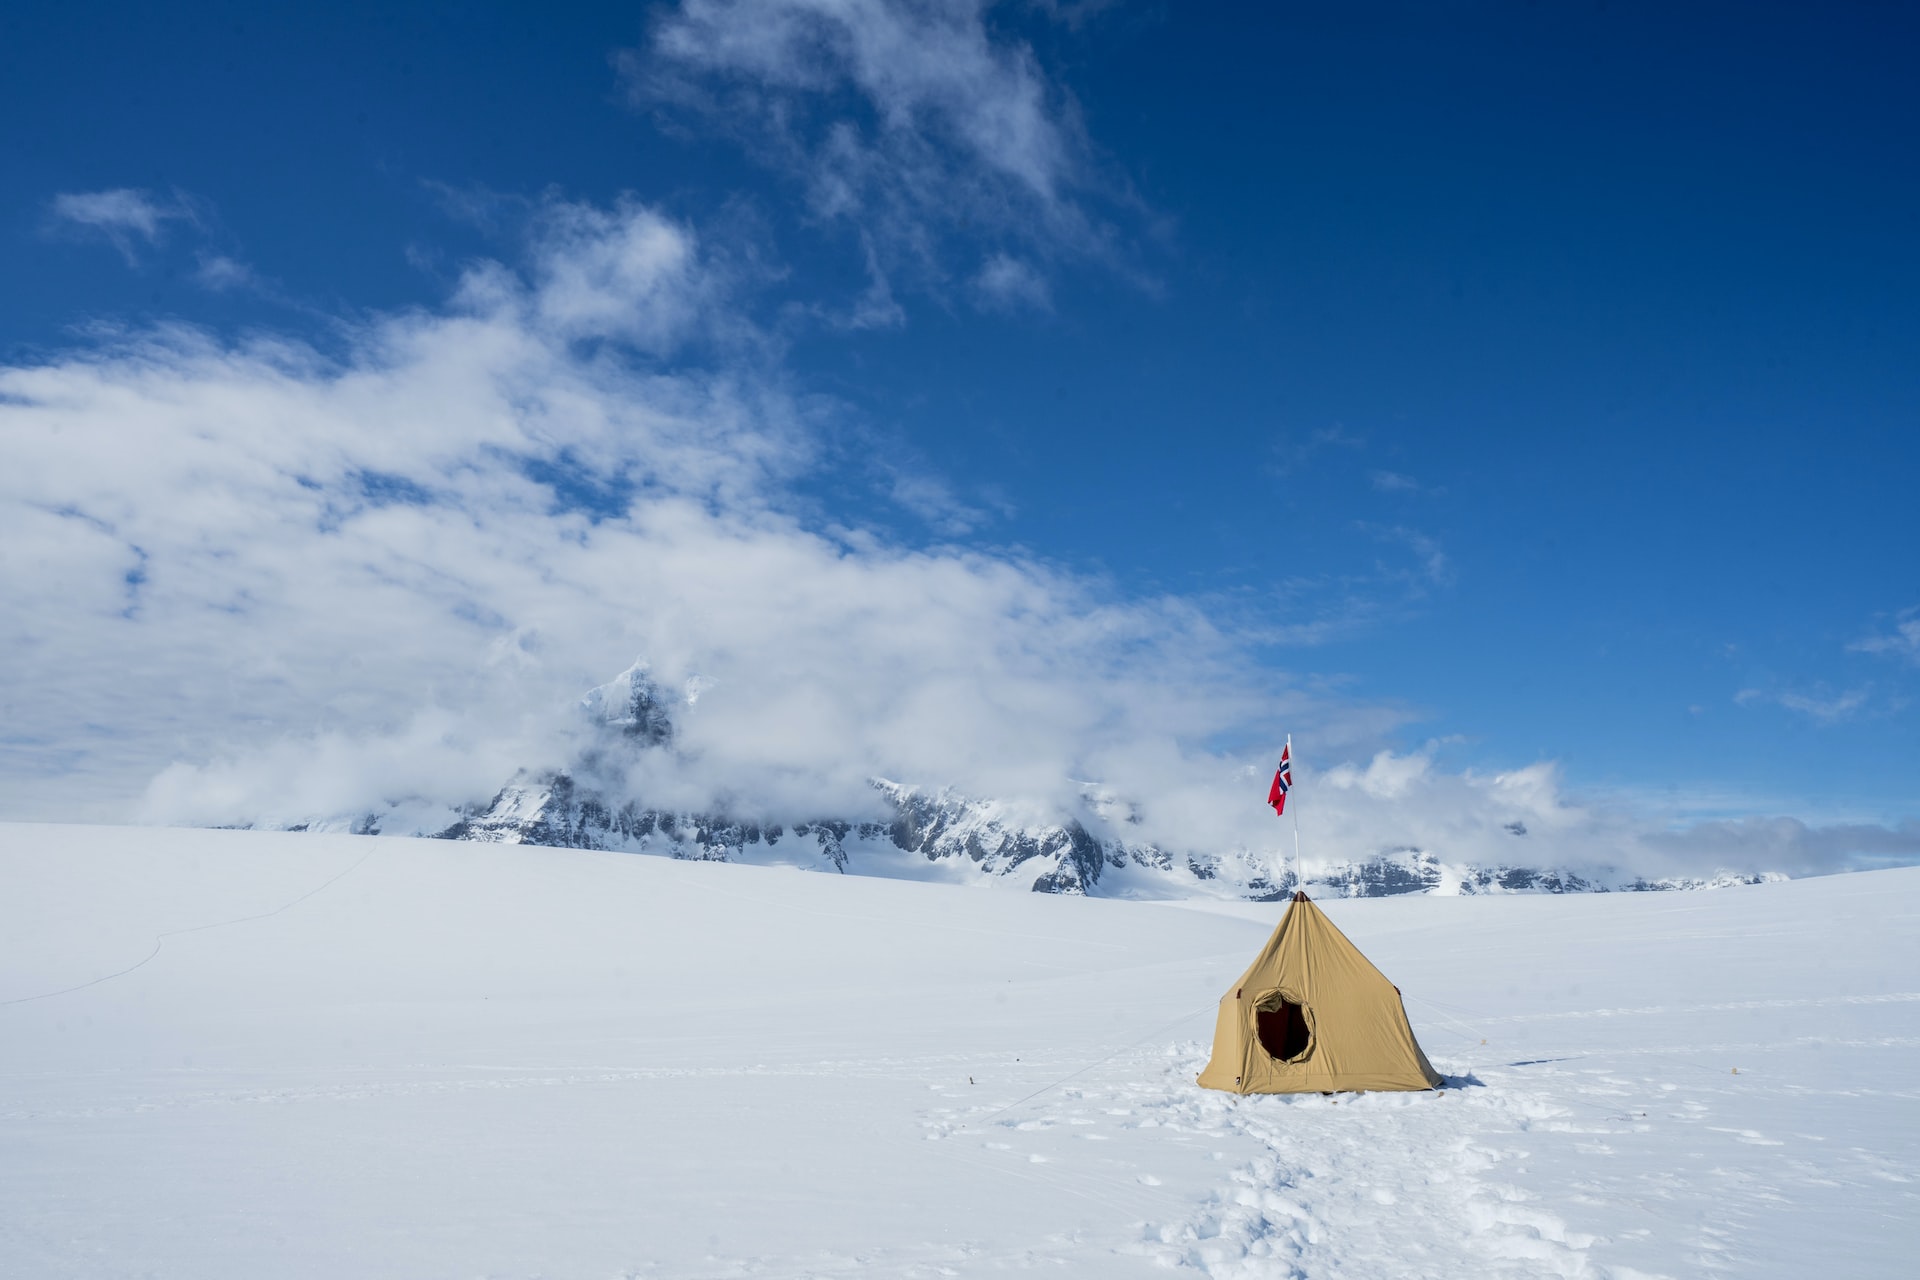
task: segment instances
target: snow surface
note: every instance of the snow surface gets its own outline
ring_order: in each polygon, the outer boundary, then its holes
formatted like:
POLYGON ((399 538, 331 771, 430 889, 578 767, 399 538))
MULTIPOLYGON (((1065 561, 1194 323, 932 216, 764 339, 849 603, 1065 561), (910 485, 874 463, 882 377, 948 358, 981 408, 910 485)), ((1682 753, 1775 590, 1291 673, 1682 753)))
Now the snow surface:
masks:
POLYGON ((1909 1275, 1920 1238, 1920 868, 1680 894, 1388 898, 1322 905, 1405 993, 1417 1034, 1453 1087, 1439 1094, 1237 1099, 1196 1088, 1216 997, 1253 956, 1281 905, 1092 900, 571 850, 305 834, 0 825, 0 1276, 714 1277, 1059 1275, 1392 1276, 1909 1275))

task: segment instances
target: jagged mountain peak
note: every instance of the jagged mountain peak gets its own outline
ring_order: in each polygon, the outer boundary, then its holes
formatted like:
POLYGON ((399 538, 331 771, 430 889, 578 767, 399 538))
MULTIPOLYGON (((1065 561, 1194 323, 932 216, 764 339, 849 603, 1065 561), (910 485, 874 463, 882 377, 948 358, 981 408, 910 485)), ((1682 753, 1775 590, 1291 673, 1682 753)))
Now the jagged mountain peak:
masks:
MULTIPOLYGON (((1314 860, 1296 867, 1274 849, 1182 850, 1140 838, 1141 810, 1133 800, 1096 781, 1076 781, 1078 800, 1057 809, 880 777, 870 779, 877 803, 860 814, 749 814, 664 808, 633 792, 630 770, 614 766, 625 752, 674 749, 684 718, 710 683, 695 676, 677 691, 661 683, 644 658, 580 698, 579 709, 592 731, 574 759, 563 767, 519 772, 489 802, 456 810, 421 800, 393 803, 380 811, 300 824, 305 828, 643 852, 695 859, 776 863, 843 872, 1019 885, 1038 891, 1144 897, 1202 896, 1273 900, 1304 888, 1320 896, 1574 892, 1698 888, 1784 877, 1740 875, 1649 880, 1611 870, 1452 863, 1421 847, 1388 848, 1356 860, 1314 860)), ((1518 838, 1527 828, 1515 820, 1504 828, 1518 838)))
POLYGON ((578 704, 589 722, 600 730, 617 734, 641 747, 671 745, 676 733, 675 711, 692 705, 703 686, 697 677, 688 682, 687 691, 677 696, 668 692, 652 677, 647 661, 638 660, 607 683, 590 690, 578 704))

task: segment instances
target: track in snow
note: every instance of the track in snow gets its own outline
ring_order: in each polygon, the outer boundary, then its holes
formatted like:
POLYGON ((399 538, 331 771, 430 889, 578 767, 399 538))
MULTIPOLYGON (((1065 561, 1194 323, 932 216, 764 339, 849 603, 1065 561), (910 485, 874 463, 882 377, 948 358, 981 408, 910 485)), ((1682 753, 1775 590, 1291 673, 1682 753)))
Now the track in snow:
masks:
POLYGON ((1258 1277, 1807 1275, 1844 1248, 1850 1275, 1899 1275, 1920 1237, 1920 1096, 1909 1067, 1920 1036, 1920 872, 1904 871, 1685 895, 1334 902, 1326 910, 1403 989, 1428 1055, 1457 1085, 1441 1094, 1236 1099, 1194 1088, 1215 998, 1266 936, 1278 905, 1187 910, 575 852, 243 833, 0 826, 0 1002, 0 1032, 0 1273, 16 1275, 716 1277, 1179 1274, 1258 1277))

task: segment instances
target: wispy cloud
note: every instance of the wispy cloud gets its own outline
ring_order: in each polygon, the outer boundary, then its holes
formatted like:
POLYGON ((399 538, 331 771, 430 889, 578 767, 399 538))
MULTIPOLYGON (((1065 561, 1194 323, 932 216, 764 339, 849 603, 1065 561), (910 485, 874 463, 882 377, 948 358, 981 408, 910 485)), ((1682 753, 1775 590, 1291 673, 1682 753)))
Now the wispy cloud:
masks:
POLYGON ((222 293, 244 291, 261 291, 264 286, 255 271, 247 264, 229 256, 218 254, 201 254, 195 279, 201 286, 213 292, 222 293))
POLYGON ((185 230, 194 265, 186 277, 208 292, 224 294, 249 292, 283 303, 289 302, 224 240, 210 202, 174 188, 165 198, 143 189, 119 188, 95 192, 65 193, 55 196, 47 206, 46 232, 58 236, 77 236, 104 241, 118 251, 131 269, 165 252, 176 228, 185 230))
POLYGON ((1277 436, 1271 444, 1272 469, 1276 474, 1287 475, 1329 450, 1338 450, 1357 454, 1367 449, 1366 437, 1350 430, 1340 423, 1303 434, 1290 430, 1277 436))
POLYGON ((1900 611, 1895 617, 1890 631, 1864 637, 1848 645, 1849 651, 1869 653, 1892 657, 1920 667, 1920 606, 1900 611))
POLYGON ((926 470, 908 468, 892 463, 881 463, 880 469, 886 479, 888 496, 898 505, 921 519, 943 536, 956 537, 972 532, 990 519, 991 513, 984 507, 962 500, 944 479, 926 470))
POLYGON ((1331 447, 1355 450, 1365 449, 1367 442, 1365 436, 1357 433, 1342 425, 1337 423, 1331 426, 1314 430, 1308 437, 1309 448, 1331 447))
MULTIPOLYGON (((1437 539, 1419 530, 1404 526, 1386 526, 1357 521, 1355 527, 1370 534, 1378 541, 1404 546, 1416 559, 1418 575, 1432 586, 1449 586, 1455 578, 1452 563, 1437 539)), ((1382 566, 1382 573, 1392 574, 1395 570, 1390 566, 1382 566)))
POLYGON ((157 199, 147 190, 121 188, 92 192, 59 194, 50 202, 49 213, 55 227, 100 237, 114 246, 130 266, 138 264, 138 248, 159 244, 169 223, 197 221, 193 202, 177 193, 170 200, 157 199))
POLYGON ((1422 488, 1417 480, 1404 474, 1383 470, 1376 470, 1369 474, 1373 488, 1382 492, 1419 492, 1422 488))
POLYGON ((1012 310, 1027 308, 1044 311, 1051 309, 1051 294, 1046 279, 1029 263, 1005 253, 995 253, 987 259, 974 279, 973 286, 984 306, 991 310, 1012 310))
POLYGON ((1077 29, 1099 14, 1117 6, 1121 0, 1028 0, 1032 7, 1045 13, 1055 21, 1072 28, 1077 29))
POLYGON ((1435 497, 1444 496, 1446 491, 1443 487, 1431 486, 1422 483, 1414 476, 1388 470, 1376 470, 1369 473, 1370 484, 1377 492, 1401 494, 1422 494, 1435 497))
POLYGON ((813 217, 854 227, 891 272, 907 271, 933 283, 955 274, 946 240, 998 245, 972 278, 974 296, 986 307, 1044 304, 1044 263, 1060 257, 1111 259, 1117 232, 1092 207, 1113 186, 1100 175, 1073 99, 1047 76, 1030 47, 991 31, 978 0, 901 4, 875 0, 687 0, 656 18, 647 44, 617 58, 634 103, 665 113, 662 119, 730 135, 758 159, 801 182, 813 217))
POLYGON ((1779 689, 1746 688, 1735 694, 1735 702, 1742 706, 1775 705, 1806 716, 1822 724, 1832 724, 1849 718, 1867 706, 1872 691, 1870 685, 1835 693, 1829 692, 1822 688, 1810 693, 1779 689))

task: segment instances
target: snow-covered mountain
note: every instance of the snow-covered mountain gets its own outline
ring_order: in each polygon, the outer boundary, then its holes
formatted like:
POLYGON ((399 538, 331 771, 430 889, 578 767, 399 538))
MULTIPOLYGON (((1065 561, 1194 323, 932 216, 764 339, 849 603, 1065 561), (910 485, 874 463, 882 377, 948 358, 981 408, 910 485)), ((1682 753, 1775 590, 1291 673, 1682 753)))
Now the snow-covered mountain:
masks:
POLYGON ((629 792, 627 765, 645 753, 676 751, 677 720, 700 696, 697 680, 681 695, 664 690, 640 662, 580 701, 588 742, 566 768, 521 772, 484 804, 457 808, 406 800, 367 813, 326 818, 289 828, 649 853, 686 859, 784 865, 897 878, 1005 882, 1044 892, 1136 897, 1207 896, 1273 901, 1303 887, 1318 896, 1373 897, 1413 893, 1462 894, 1668 890, 1785 879, 1777 874, 1648 880, 1634 875, 1515 864, 1477 865, 1449 862, 1419 848, 1388 849, 1359 861, 1307 861, 1300 877, 1278 849, 1189 850, 1127 837, 1132 807, 1099 787, 1084 788, 1080 812, 1040 818, 1004 802, 875 778, 869 811, 858 816, 794 815, 781 819, 667 809, 629 792))

